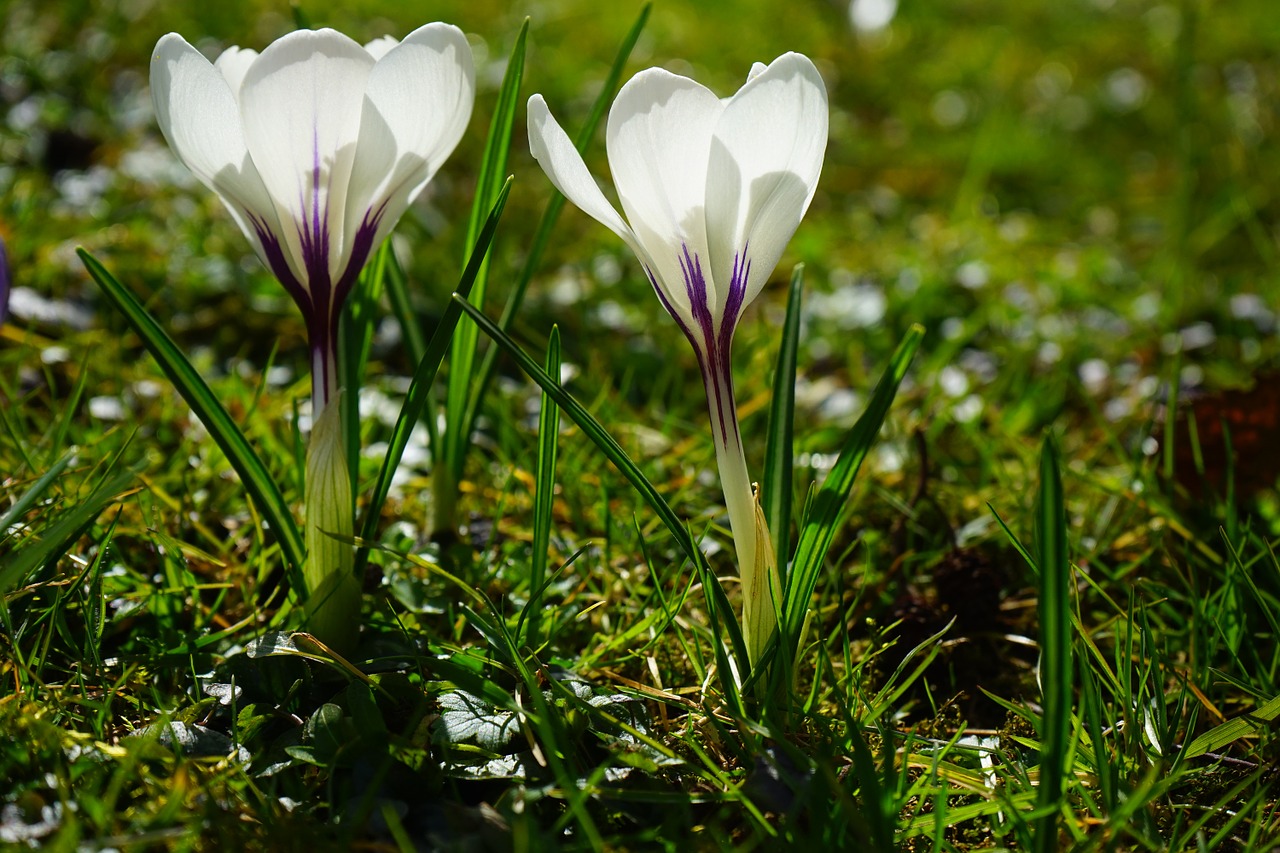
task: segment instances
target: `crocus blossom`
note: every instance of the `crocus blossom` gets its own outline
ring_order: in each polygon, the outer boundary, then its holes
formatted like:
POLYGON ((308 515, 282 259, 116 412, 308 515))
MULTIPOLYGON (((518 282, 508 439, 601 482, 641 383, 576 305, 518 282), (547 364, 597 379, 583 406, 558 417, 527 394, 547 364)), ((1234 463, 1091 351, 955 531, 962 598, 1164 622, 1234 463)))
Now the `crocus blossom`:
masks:
POLYGON ((748 474, 737 422, 729 352, 737 322, 771 275, 813 197, 823 161, 828 129, 827 91, 813 63, 803 55, 788 52, 767 66, 756 64, 744 86, 725 100, 695 81, 657 68, 643 70, 622 87, 610 110, 606 136, 608 160, 625 219, 603 195, 571 141, 552 116, 542 96, 534 95, 527 106, 530 150, 558 190, 581 209, 617 234, 634 251, 665 310, 673 317, 694 348, 706 390, 720 476, 741 573, 744 633, 752 663, 759 659, 772 633, 781 592, 770 535, 748 474))
MULTIPOLYGON (((333 29, 294 31, 261 52, 232 47, 212 63, 176 33, 159 40, 151 63, 151 86, 158 122, 173 151, 203 183, 219 195, 261 259, 299 306, 306 320, 312 356, 313 431, 308 453, 308 583, 313 601, 335 600, 335 614, 358 598, 358 583, 350 574, 350 548, 335 549, 325 532, 350 535, 353 528, 351 490, 340 419, 330 408, 338 393, 337 332, 342 308, 366 261, 458 143, 469 119, 474 99, 474 71, 470 49, 460 29, 434 22, 417 29, 402 41, 383 37, 364 47, 333 29)), ((328 622, 353 621, 347 616, 332 616, 328 622)), ((333 627, 349 634, 353 624, 333 627)))

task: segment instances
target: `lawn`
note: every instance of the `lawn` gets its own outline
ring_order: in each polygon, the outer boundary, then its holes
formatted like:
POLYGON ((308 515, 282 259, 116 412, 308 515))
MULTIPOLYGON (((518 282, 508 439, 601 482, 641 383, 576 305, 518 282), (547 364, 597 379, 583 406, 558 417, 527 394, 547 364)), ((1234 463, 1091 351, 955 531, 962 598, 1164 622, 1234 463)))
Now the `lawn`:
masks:
POLYGON ((0 2, 0 259, 0 498, 0 846, 79 850, 777 850, 1270 850, 1280 844, 1276 722, 1280 715, 1280 452, 1280 19, 1269 0, 1015 0, 588 3, 584 2, 314 3, 0 2), (341 531, 321 524, 309 450, 322 427, 311 381, 315 332, 217 197, 173 154, 159 128, 149 86, 159 38, 176 31, 208 58, 235 44, 259 50, 296 29, 331 26, 360 42, 407 34, 433 18, 459 26, 474 58, 474 109, 457 146, 364 269, 341 322, 338 450, 356 509, 341 531), (625 242, 559 195, 531 152, 525 102, 539 92, 614 201, 604 115, 622 83, 652 65, 695 79, 727 99, 753 68, 791 50, 810 57, 829 98, 826 156, 808 212, 737 326, 730 360, 741 446, 771 538, 744 535, 696 354, 625 242), (777 633, 761 653, 744 609, 749 544, 778 563, 777 633), (333 627, 315 616, 313 568, 332 551, 360 591, 333 627))

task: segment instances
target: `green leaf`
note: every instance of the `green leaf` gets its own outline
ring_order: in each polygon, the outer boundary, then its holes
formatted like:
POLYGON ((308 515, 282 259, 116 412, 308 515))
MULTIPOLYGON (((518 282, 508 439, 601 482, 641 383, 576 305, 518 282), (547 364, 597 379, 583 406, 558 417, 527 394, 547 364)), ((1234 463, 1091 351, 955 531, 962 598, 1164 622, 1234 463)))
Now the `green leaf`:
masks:
POLYGON ((34 571, 65 551, 84 531, 138 476, 140 468, 108 474, 88 496, 58 516, 41 532, 23 540, 19 552, 0 563, 0 596, 20 584, 34 571))
POLYGON ((407 275, 392 251, 389 256, 385 285, 392 311, 400 326, 402 341, 411 361, 415 364, 423 360, 427 345, 419 319, 414 311, 408 289, 407 275))
POLYGON ((288 567, 292 592, 305 600, 306 588, 301 574, 304 557, 302 538, 276 483, 239 428, 177 346, 136 297, 84 248, 77 248, 77 252, 89 273, 109 300, 126 319, 226 457, 277 538, 288 567))
POLYGON ((5 536, 7 530, 33 506, 55 480, 57 480, 75 457, 78 450, 73 447, 28 489, 15 502, 0 518, 0 536, 5 536))
POLYGON ((387 239, 364 268, 353 291, 349 296, 342 315, 339 345, 340 386, 344 392, 341 398, 344 435, 347 445, 347 461, 352 480, 352 494, 356 494, 360 448, 359 398, 374 333, 380 313, 379 306, 392 252, 390 239, 387 239))
MULTIPOLYGON (((413 427, 419 419, 429 397, 429 392, 463 311, 456 298, 460 293, 464 297, 470 292, 484 258, 491 244, 510 192, 512 179, 508 178, 501 190, 471 252, 471 256, 459 282, 455 297, 448 305, 416 369, 393 431, 359 534, 364 541, 372 541, 376 535, 379 519, 388 494, 394 474, 409 440, 413 427)), ((361 546, 356 553, 355 574, 362 577, 368 558, 368 546, 361 546)))
POLYGON ((1058 453, 1051 436, 1045 436, 1040 465, 1041 482, 1037 510, 1037 547, 1039 571, 1039 610, 1041 641, 1041 679, 1043 695, 1043 713, 1040 733, 1043 746, 1041 755, 1038 806, 1041 815, 1036 819, 1035 842, 1037 850, 1047 853, 1058 850, 1058 818, 1062 805, 1067 758, 1072 734, 1072 667, 1070 569, 1067 551, 1065 506, 1058 453))
POLYGON ((1193 758, 1212 752, 1216 752, 1242 738, 1250 736, 1262 730, 1272 728, 1271 724, 1280 716, 1280 696, 1276 696, 1251 713, 1247 713, 1221 724, 1197 737, 1182 750, 1183 759, 1193 758))
MULTIPOLYGON (((541 400, 539 423, 539 446, 535 482, 533 530, 529 585, 527 643, 535 647, 539 644, 539 616, 542 605, 541 596, 544 589, 553 518, 555 478, 560 420, 560 410, 544 390, 541 400)), ((553 326, 549 339, 545 366, 548 375, 559 377, 561 366, 561 347, 558 327, 553 326)))
MULTIPOLYGON (((480 310, 455 293, 454 300, 476 323, 478 327, 515 360, 520 368, 537 384, 607 457, 660 518, 675 538, 680 548, 701 572, 706 568, 705 558, 694 539, 676 513, 615 440, 572 395, 546 373, 532 357, 480 310)), ((729 618, 726 624, 740 671, 745 672, 747 668, 747 656, 736 621, 729 618)), ((706 591, 727 614, 733 614, 719 582, 708 585, 706 591)), ((721 670, 722 677, 729 678, 731 673, 721 670)))
MULTIPOLYGON (((521 308, 529 285, 541 262, 552 232, 567 199, 557 191, 553 191, 535 230, 526 258, 505 305, 499 324, 501 330, 508 331, 521 308)), ((581 153, 586 151, 618 88, 627 63, 650 14, 651 4, 646 3, 622 43, 601 89, 593 103, 587 119, 575 139, 576 148, 581 153)), ((472 392, 463 422, 465 435, 472 434, 479 409, 494 374, 498 352, 497 348, 488 348, 484 354, 479 370, 471 380, 472 392)))
MULTIPOLYGON (((501 188, 506 168, 524 68, 529 22, 527 18, 522 25, 508 61, 482 159, 467 234, 468 246, 476 240, 490 206, 501 188)), ((472 388, 474 363, 478 341, 478 332, 473 326, 463 323, 453 337, 447 391, 443 458, 436 464, 447 466, 450 487, 454 489, 461 476, 470 437, 465 417, 472 388)), ((488 260, 479 269, 469 300, 483 306, 488 282, 488 260)))
POLYGON ((763 481, 763 509, 776 549, 777 566, 784 574, 790 558, 790 534, 793 487, 793 443, 795 387, 804 266, 799 264, 794 268, 790 286, 786 317, 774 375, 763 481))
POLYGON ((923 327, 914 324, 897 348, 886 371, 879 380, 866 410, 848 434, 837 461, 806 509, 796 546, 795 557, 784 583, 783 606, 779 625, 783 646, 780 650, 784 663, 793 659, 802 641, 801 633, 822 566, 846 511, 848 500, 858 473, 884 421, 901 382, 924 334, 923 327))

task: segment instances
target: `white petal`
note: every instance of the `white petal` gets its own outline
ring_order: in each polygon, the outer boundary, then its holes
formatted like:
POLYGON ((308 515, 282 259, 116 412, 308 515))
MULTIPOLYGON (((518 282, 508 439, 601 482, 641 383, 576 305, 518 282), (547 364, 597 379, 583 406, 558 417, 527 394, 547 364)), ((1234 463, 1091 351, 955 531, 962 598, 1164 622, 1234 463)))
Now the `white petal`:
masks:
POLYGON ((377 221, 373 246, 382 239, 458 144, 467 126, 474 102, 474 71, 471 50, 461 30, 451 25, 433 22, 416 30, 385 53, 369 74, 347 210, 347 233, 355 235, 368 216, 377 221))
POLYGON ((309 287, 336 282, 350 252, 349 236, 344 233, 346 196, 359 133, 365 86, 374 61, 363 47, 335 30, 302 30, 288 34, 267 47, 247 71, 240 93, 241 115, 249 151, 267 188, 276 203, 288 249, 308 272, 303 280, 309 287))
POLYGON ((258 56, 258 51, 233 46, 222 53, 213 65, 225 78, 232 92, 237 98, 246 73, 258 56))
POLYGON ((801 54, 787 53, 753 76, 727 105, 716 127, 706 182, 708 227, 714 276, 722 289, 728 285, 745 249, 750 264, 742 305, 752 302, 770 276, 814 195, 823 162, 828 132, 827 92, 813 63, 801 54))
MULTIPOLYGON (((687 309, 689 301, 681 265, 685 248, 709 274, 705 217, 707 166, 712 135, 724 106, 714 94, 696 82, 656 67, 639 73, 623 86, 610 110, 606 135, 609 162, 621 204, 638 238, 657 266, 654 270, 678 304, 687 309)), ((713 315, 720 309, 714 281, 709 282, 708 302, 713 315)))
POLYGON ((590 173, 580 153, 552 115, 543 97, 538 93, 529 98, 527 106, 528 135, 531 153, 558 191, 582 210, 615 233, 634 251, 642 264, 649 266, 651 261, 630 227, 604 195, 590 173))
POLYGON ((273 234, 279 230, 275 207, 249 155, 242 129, 238 105, 224 76, 202 55, 178 35, 170 33, 159 40, 152 59, 150 81, 158 124, 173 151, 202 182, 219 195, 264 262, 271 264, 254 221, 273 234))
POLYGON ((375 60, 379 60, 383 57, 400 42, 393 37, 388 35, 376 39, 364 45, 365 49, 375 60))

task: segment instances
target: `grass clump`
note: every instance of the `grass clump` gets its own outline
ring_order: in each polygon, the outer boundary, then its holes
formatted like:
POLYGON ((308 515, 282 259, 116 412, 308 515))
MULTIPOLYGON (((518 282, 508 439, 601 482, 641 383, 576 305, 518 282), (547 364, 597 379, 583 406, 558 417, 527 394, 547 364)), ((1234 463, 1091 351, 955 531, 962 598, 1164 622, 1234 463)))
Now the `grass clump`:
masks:
MULTIPOLYGON (((308 394, 305 326, 215 201, 191 188, 152 124, 143 79, 154 41, 170 29, 224 44, 268 44, 293 23, 269 4, 173 8, 15 6, 0 11, 0 228, 11 270, 10 317, 0 332, 0 842, 57 849, 671 849, 675 848, 1269 850, 1280 835, 1274 786, 1280 579, 1272 401, 1277 293, 1273 15, 1261 0, 1230 5, 1113 3, 900 8, 887 29, 856 29, 843 6, 817 4, 781 14, 774 4, 604 9, 568 1, 528 8, 481 1, 432 9, 467 32, 477 59, 477 119, 426 199, 406 214, 362 304, 350 460, 358 503, 362 633, 355 648, 334 650, 305 631, 294 599, 306 455, 300 403, 308 394), (776 675, 743 684, 732 624, 739 598, 695 361, 617 240, 550 200, 516 118, 505 170, 483 151, 517 44, 527 59, 513 88, 546 93, 598 175, 604 172, 598 125, 615 86, 639 68, 660 63, 727 93, 753 60, 798 48, 813 58, 831 94, 831 140, 817 196, 780 269, 804 262, 803 295, 779 271, 738 326, 733 368, 749 470, 767 472, 764 507, 781 559, 800 578, 776 675), (140 316, 152 317, 206 389, 193 403, 146 347, 140 316), (453 522, 434 537, 436 459, 453 467, 453 522), (473 306, 453 297, 463 256, 489 270, 473 306), (883 404, 876 442, 837 458, 863 413, 883 404), (452 323, 469 324, 470 383, 448 358, 452 323), (469 442, 432 445, 448 398, 469 442), (245 447, 222 443, 201 407, 217 406, 245 447), (474 252, 494 203, 506 204, 487 255, 474 252), (872 388, 890 365, 902 373, 892 406, 872 388), (822 516, 822 547, 807 546, 804 519, 822 516), (924 330, 910 366, 893 354, 924 330)), ((369 1, 317 20, 361 38, 413 29, 412 13, 369 1)))

